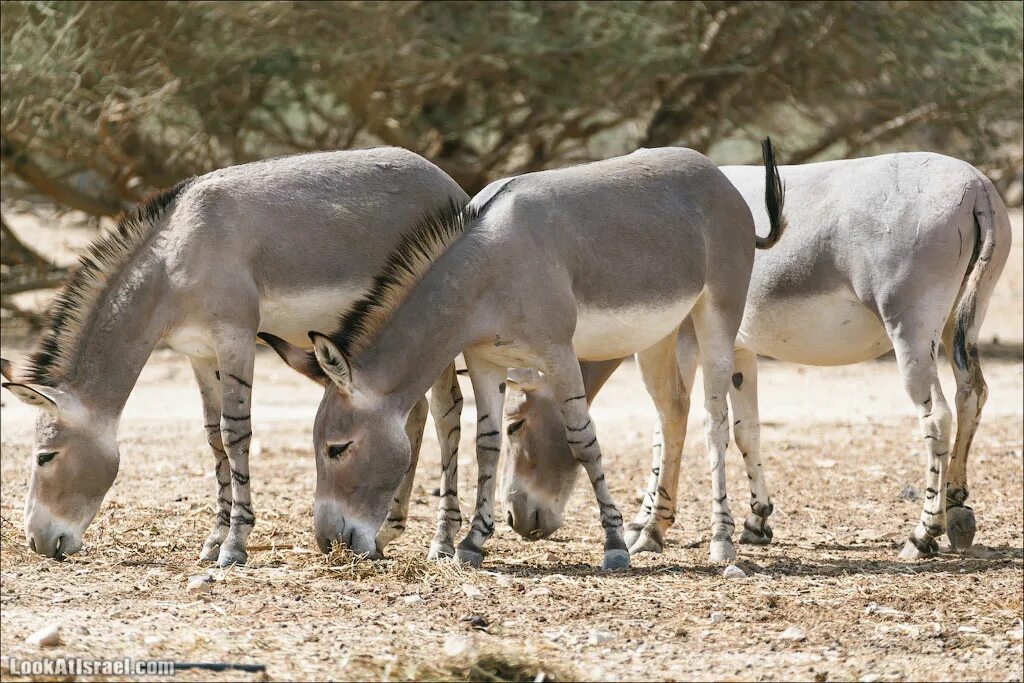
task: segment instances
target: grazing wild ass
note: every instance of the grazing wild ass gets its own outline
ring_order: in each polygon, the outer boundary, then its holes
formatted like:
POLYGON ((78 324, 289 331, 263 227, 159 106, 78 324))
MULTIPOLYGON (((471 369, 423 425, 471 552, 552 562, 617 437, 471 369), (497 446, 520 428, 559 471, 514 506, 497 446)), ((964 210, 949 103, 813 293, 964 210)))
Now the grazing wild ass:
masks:
MULTIPOLYGON (((21 380, 3 384, 22 400, 41 409, 36 426, 34 459, 25 510, 25 531, 29 544, 37 553, 57 558, 80 550, 83 534, 116 477, 119 459, 116 437, 120 413, 145 362, 160 340, 188 356, 201 392, 208 441, 215 457, 219 512, 200 555, 223 566, 246 561, 245 541, 255 523, 249 488, 250 405, 256 337, 261 330, 301 344, 307 331, 335 318, 338 310, 362 296, 386 257, 426 209, 468 199, 453 180, 424 158, 402 149, 380 148, 369 150, 307 154, 230 167, 182 183, 150 200, 91 246, 55 302, 50 323, 21 380)), ((453 368, 438 368, 432 407, 440 433, 456 439, 461 400, 453 368)), ((419 398, 410 404, 408 430, 415 459, 427 407, 419 398)), ((382 543, 401 529, 385 527, 382 543)), ((410 356, 423 340, 411 340, 410 356)))
MULTIPOLYGON (((340 540, 357 552, 376 557, 373 539, 403 474, 410 470, 410 446, 402 424, 418 398, 460 351, 464 353, 477 403, 478 510, 456 554, 461 561, 480 566, 484 541, 494 532, 493 512, 505 382, 508 367, 535 367, 545 372, 558 403, 573 456, 587 472, 597 500, 605 538, 603 568, 628 566, 621 516, 609 492, 577 358, 603 360, 640 352, 652 384, 673 354, 676 327, 690 315, 702 347, 707 400, 709 449, 724 457, 728 436, 726 397, 732 369, 733 340, 740 323, 755 246, 771 246, 781 233, 780 211, 775 212, 769 238, 756 240, 752 215, 740 194, 712 162, 692 149, 647 149, 630 155, 564 169, 538 172, 491 183, 463 209, 456 205, 428 217, 392 255, 369 296, 353 306, 332 336, 312 332, 316 361, 333 382, 319 408, 314 431, 317 454, 333 451, 340 455, 319 471, 314 524, 322 544, 340 540)), ((282 341, 274 346, 290 366, 307 373, 313 362, 282 341)), ((681 444, 677 403, 663 405, 666 436, 681 444)), ((770 193, 781 195, 766 141, 770 193)))
MULTIPOLYGON (((786 185, 787 241, 755 259, 743 323, 736 338, 735 367, 730 389, 735 435, 751 484, 751 513, 745 521, 741 542, 767 544, 773 536, 766 520, 772 508, 760 461, 756 354, 808 365, 852 364, 875 358, 893 349, 907 391, 918 412, 927 458, 924 509, 900 556, 910 559, 937 552, 936 539, 946 530, 954 549, 969 549, 975 533, 975 515, 967 505, 967 459, 987 392, 977 353, 978 331, 1012 243, 1006 208, 990 182, 970 164, 934 153, 911 153, 779 168, 786 185), (956 438, 950 450, 951 413, 940 389, 936 366, 936 345, 942 341, 956 379, 956 438)), ((549 535, 561 524, 561 513, 572 489, 576 468, 568 445, 553 436, 563 428, 551 393, 533 376, 517 388, 511 384, 506 406, 510 434, 504 486, 514 528, 529 539, 549 535)), ((661 551, 663 536, 674 516, 680 451, 655 445, 653 471, 642 507, 627 535, 632 551, 661 551)), ((756 207, 765 185, 757 167, 724 167, 723 172, 740 189, 761 225, 767 219, 756 207)), ((679 359, 684 389, 691 386, 699 352, 689 323, 680 330, 679 359)), ((618 363, 584 364, 583 375, 590 401, 618 363)))

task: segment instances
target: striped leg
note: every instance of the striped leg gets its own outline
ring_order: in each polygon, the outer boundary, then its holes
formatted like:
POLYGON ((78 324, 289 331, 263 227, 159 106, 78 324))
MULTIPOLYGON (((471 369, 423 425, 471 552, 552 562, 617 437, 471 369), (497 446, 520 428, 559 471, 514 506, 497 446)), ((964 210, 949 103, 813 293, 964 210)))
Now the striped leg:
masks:
POLYGON ((962 349, 954 349, 954 329, 951 321, 943 335, 943 342, 949 356, 957 387, 955 402, 957 416, 955 442, 949 462, 949 470, 945 496, 946 500, 947 532, 951 545, 955 550, 964 551, 972 546, 976 530, 975 512, 965 502, 968 496, 967 473, 967 462, 972 442, 989 392, 981 369, 976 343, 977 325, 972 326, 967 335, 974 338, 964 339, 962 349))
POLYGON ((764 474, 760 452, 760 429, 757 386, 757 355, 750 350, 736 349, 730 392, 733 414, 733 430, 737 446, 742 455, 751 491, 751 512, 744 522, 744 527, 739 543, 759 545, 767 545, 771 541, 773 534, 767 518, 773 513, 773 506, 764 474))
POLYGON ((712 562, 733 561, 736 556, 731 538, 735 526, 727 501, 725 459, 729 438, 728 387, 732 376, 736 327, 732 327, 731 321, 705 301, 697 305, 692 314, 699 343, 702 364, 705 395, 705 431, 708 457, 712 476, 712 500, 710 558, 712 562))
POLYGON ((920 519, 900 554, 902 559, 915 559, 937 553, 938 547, 936 539, 945 532, 945 486, 948 463, 952 414, 941 391, 935 361, 935 347, 939 330, 930 330, 924 325, 907 321, 897 325, 890 332, 897 361, 907 392, 917 408, 922 435, 925 443, 927 463, 925 500, 920 519))
POLYGON ((220 547, 217 563, 221 567, 236 564, 244 564, 247 558, 246 541, 254 526, 255 521, 250 491, 249 450, 252 435, 250 415, 255 346, 253 340, 256 334, 240 330, 218 342, 217 348, 222 400, 221 429, 231 473, 232 504, 229 530, 220 547))
POLYGON ((406 423, 406 431, 411 447, 411 458, 409 467, 393 499, 392 506, 384 523, 378 533, 376 539, 377 548, 380 552, 390 543, 403 533, 406 527, 409 500, 414 482, 428 408, 426 398, 417 402, 411 411, 406 423))
POLYGON ((655 506, 655 500, 657 496, 659 477, 663 463, 664 441, 660 425, 655 428, 652 446, 652 463, 647 485, 641 506, 632 522, 626 525, 624 533, 624 539, 628 548, 632 548, 636 543, 642 531, 652 516, 655 506))
POLYGON ((191 357, 190 361, 201 395, 204 417, 204 426, 208 442, 215 458, 215 472, 218 490, 217 497, 218 510, 213 527, 203 545, 199 559, 206 561, 214 561, 218 559, 221 544, 228 533, 232 503, 230 467, 222 439, 220 427, 221 411, 221 393, 214 359, 197 358, 191 357))
POLYGON ((494 508, 497 468, 501 444, 501 427, 504 393, 504 383, 507 369, 479 359, 467 353, 465 357, 471 376, 477 408, 477 428, 476 447, 478 471, 476 507, 469 531, 458 546, 456 556, 459 561, 475 567, 481 566, 483 558, 482 544, 494 533, 494 508))
POLYGON ((605 534, 603 569, 617 569, 629 567, 629 554, 622 535, 623 519, 609 491, 602 465, 602 454, 594 425, 589 413, 583 380, 578 362, 570 346, 567 352, 554 357, 547 364, 547 378, 556 399, 559 403, 566 429, 566 436, 575 458, 584 468, 589 478, 599 507, 601 524, 605 534))
POLYGON ((441 452, 442 478, 440 489, 441 494, 437 518, 437 528, 428 553, 428 559, 452 558, 455 554, 454 540, 460 529, 462 521, 458 495, 458 459, 463 399, 453 363, 432 386, 430 407, 441 452))
POLYGON ((664 448, 656 489, 652 498, 653 513, 629 550, 631 554, 642 552, 662 552, 665 533, 674 521, 681 457, 686 433, 688 413, 690 405, 689 392, 680 373, 676 356, 676 335, 672 334, 638 356, 640 369, 648 392, 656 404, 664 448))

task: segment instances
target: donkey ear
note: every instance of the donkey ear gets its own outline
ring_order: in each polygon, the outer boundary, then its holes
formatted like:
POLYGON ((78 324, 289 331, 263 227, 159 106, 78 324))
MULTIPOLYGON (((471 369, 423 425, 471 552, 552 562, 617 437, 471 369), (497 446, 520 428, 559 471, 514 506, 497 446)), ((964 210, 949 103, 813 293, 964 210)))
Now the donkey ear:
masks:
POLYGON ((310 332, 309 336, 313 343, 314 351, 317 361, 322 369, 343 395, 351 395, 355 391, 351 366, 348 359, 342 351, 333 343, 329 337, 318 332, 310 332))
POLYGON ((69 406, 69 400, 64 391, 41 385, 34 385, 12 382, 2 383, 3 388, 7 389, 23 402, 34 407, 42 409, 53 414, 58 414, 62 409, 69 406))
POLYGON ((14 382, 13 373, 13 366, 10 361, 0 358, 0 374, 2 374, 3 378, 10 382, 14 382))
POLYGON ((313 354, 271 334, 260 332, 257 336, 270 346, 288 366, 322 386, 326 386, 330 381, 319 365, 313 354))

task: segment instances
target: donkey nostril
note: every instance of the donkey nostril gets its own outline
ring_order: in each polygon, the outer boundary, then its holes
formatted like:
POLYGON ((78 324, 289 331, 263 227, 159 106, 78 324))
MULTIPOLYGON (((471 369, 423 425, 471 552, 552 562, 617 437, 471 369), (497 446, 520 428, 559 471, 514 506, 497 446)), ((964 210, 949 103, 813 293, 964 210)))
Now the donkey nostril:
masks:
POLYGON ((514 527, 514 520, 513 515, 511 511, 510 510, 507 514, 507 522, 510 527, 514 527))
POLYGON ((37 552, 36 549, 36 545, 34 537, 29 538, 29 544, 30 548, 33 552, 37 552))
POLYGON ((65 536, 62 535, 57 538, 53 557, 58 560, 62 560, 64 558, 64 554, 61 551, 62 547, 66 547, 65 536))

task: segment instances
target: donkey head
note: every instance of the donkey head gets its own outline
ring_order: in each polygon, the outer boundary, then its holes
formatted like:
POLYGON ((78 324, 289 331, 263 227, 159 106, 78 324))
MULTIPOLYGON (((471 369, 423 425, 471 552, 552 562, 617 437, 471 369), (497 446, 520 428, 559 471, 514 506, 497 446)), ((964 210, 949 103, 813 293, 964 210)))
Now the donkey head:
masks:
POLYGON ((23 402, 40 409, 36 424, 29 487, 25 507, 25 535, 32 550, 45 556, 60 559, 81 549, 83 533, 98 511, 104 496, 112 485, 118 470, 119 454, 116 442, 116 425, 106 420, 99 420, 69 391, 48 386, 13 381, 11 365, 3 360, 4 387, 23 402))
POLYGON ((557 401, 540 374, 534 370, 512 369, 508 376, 504 411, 505 419, 503 494, 509 525, 524 538, 534 540, 548 537, 562 525, 564 509, 573 490, 579 469, 565 436, 566 432, 557 401))
POLYGON ((358 370, 327 336, 312 331, 315 363, 305 351, 265 332, 258 335, 273 348, 289 366, 322 385, 325 391, 314 423, 314 449, 317 477, 314 506, 314 529, 318 546, 327 553, 335 541, 373 559, 381 557, 375 541, 378 530, 385 520, 396 490, 411 464, 411 445, 405 429, 408 413, 395 406, 388 396, 379 394, 361 384, 358 370))

